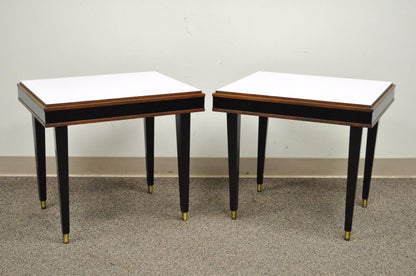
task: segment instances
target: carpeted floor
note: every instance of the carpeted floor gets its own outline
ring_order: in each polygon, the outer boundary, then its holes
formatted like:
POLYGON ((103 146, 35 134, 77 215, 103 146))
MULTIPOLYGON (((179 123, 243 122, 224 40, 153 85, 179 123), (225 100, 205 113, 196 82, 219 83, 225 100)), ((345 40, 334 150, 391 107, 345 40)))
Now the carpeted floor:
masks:
POLYGON ((344 241, 345 179, 329 178, 287 178, 265 179, 263 192, 257 193, 255 179, 241 179, 238 219, 233 222, 230 218, 228 191, 228 180, 224 178, 191 178, 189 221, 181 222, 177 178, 156 178, 153 195, 148 194, 144 178, 70 178, 70 200, 71 226, 70 243, 65 246, 62 242, 56 178, 48 178, 48 208, 41 211, 38 199, 36 179, 32 177, 0 177, 0 275, 113 275, 117 274, 150 275, 264 275, 287 274, 319 274, 416 275, 416 179, 373 179, 368 209, 361 208, 361 181, 358 186, 351 241, 344 241))

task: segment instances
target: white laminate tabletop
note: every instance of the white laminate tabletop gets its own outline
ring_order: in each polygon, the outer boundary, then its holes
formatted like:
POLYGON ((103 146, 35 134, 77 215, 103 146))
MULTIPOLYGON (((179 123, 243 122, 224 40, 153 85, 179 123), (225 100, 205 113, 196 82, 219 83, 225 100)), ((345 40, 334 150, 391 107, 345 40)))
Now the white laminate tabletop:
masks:
POLYGON ((257 72, 230 84, 216 90, 223 92, 240 93, 254 95, 281 97, 297 99, 310 100, 361 105, 372 105, 390 86, 392 82, 355 79, 327 77, 304 75, 270 72, 257 72))
POLYGON ((132 97, 149 96, 189 92, 196 92, 201 90, 154 71, 145 72, 114 74, 60 78, 21 81, 30 91, 46 104, 57 104, 77 102, 124 98, 132 97))

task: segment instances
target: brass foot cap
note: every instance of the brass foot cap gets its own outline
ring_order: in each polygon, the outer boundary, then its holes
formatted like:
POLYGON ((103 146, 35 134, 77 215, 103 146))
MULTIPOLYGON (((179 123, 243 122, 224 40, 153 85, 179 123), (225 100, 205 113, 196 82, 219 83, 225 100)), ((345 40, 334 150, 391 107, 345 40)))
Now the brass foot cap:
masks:
POLYGON ((148 193, 151 194, 153 193, 153 185, 148 185, 148 193))
POLYGON ((363 199, 362 206, 364 208, 368 207, 367 206, 368 200, 367 199, 363 199))
POLYGON ((231 217, 234 221, 237 217, 237 211, 231 211, 231 217))
POLYGON ((344 240, 345 239, 347 241, 351 240, 350 239, 351 233, 350 231, 346 231, 345 234, 344 240))
POLYGON ((257 192, 261 192, 262 190, 262 184, 257 184, 257 192))
POLYGON ((41 209, 46 209, 46 201, 41 201, 41 209))
POLYGON ((187 212, 183 212, 182 215, 182 219, 183 221, 187 221, 188 217, 188 213, 187 212))
POLYGON ((69 234, 63 234, 63 243, 65 244, 69 243, 69 234))

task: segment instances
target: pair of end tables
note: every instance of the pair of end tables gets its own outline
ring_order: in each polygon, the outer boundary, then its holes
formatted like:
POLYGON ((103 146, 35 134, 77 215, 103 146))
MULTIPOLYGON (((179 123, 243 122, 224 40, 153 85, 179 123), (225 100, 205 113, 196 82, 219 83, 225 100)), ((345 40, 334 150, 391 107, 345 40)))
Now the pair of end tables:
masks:
MULTIPOLYGON (((132 73, 21 81, 18 85, 18 99, 32 114, 38 187, 42 210, 46 206, 45 127, 55 127, 55 133, 57 172, 59 187, 61 219, 64 244, 69 242, 69 184, 68 161, 68 125, 72 125, 144 117, 146 168, 146 175, 149 193, 153 193, 154 173, 154 117, 164 115, 176 115, 177 148, 180 200, 180 207, 183 221, 188 219, 189 196, 190 116, 192 112, 204 111, 204 94, 196 88, 156 72, 132 73)), ((345 240, 349 240, 351 232, 361 143, 362 129, 368 127, 363 192, 363 207, 367 206, 377 132, 379 119, 394 100, 394 84, 390 82, 326 77, 266 72, 257 72, 216 91, 213 95, 213 110, 227 113, 227 127, 229 174, 229 183, 231 218, 236 220, 238 205, 241 114, 259 116, 257 172, 257 191, 262 191, 268 118, 273 117, 345 125, 350 126, 345 221, 345 240)))

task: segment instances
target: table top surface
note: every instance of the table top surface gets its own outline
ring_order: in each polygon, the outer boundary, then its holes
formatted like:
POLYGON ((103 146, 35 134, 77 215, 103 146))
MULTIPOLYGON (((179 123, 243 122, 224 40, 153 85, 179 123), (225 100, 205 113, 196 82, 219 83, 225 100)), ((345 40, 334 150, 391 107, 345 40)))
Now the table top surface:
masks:
POLYGON ((269 72, 257 72, 216 90, 217 92, 234 93, 261 96, 266 96, 318 101, 340 103, 372 106, 383 93, 387 91, 393 82, 343 78, 327 77, 293 74, 269 72))
POLYGON ((200 90, 194 87, 154 71, 144 72, 113 74, 47 79, 31 80, 20 81, 22 84, 44 103, 48 105, 79 102, 98 101, 102 100, 161 95, 191 92, 199 92, 200 90))

